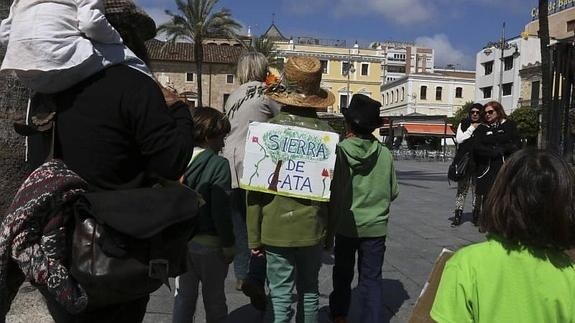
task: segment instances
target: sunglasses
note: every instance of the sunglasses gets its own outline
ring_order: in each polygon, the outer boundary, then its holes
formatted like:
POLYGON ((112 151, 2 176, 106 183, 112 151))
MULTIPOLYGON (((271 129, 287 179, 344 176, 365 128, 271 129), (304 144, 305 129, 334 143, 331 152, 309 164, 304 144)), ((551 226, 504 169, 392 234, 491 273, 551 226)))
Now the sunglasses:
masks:
POLYGON ((473 115, 479 115, 480 113, 480 111, 476 110, 472 110, 470 113, 473 115))
POLYGON ((490 115, 496 112, 494 111, 496 110, 485 110, 485 114, 490 115))

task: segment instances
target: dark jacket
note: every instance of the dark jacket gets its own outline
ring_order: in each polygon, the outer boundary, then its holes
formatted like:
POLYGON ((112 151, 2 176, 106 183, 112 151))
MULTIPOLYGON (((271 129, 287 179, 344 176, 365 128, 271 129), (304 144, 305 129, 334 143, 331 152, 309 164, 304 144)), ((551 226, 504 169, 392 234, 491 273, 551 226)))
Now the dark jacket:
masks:
MULTIPOLYGON (((99 72, 69 89, 55 95, 54 100, 58 108, 57 121, 57 142, 55 155, 66 163, 68 167, 88 182, 93 189, 114 190, 146 186, 146 174, 155 174, 167 179, 176 180, 182 175, 193 151, 192 132, 193 126, 190 113, 185 103, 168 109, 160 89, 154 80, 144 74, 124 65, 116 65, 99 72)), ((41 164, 46 157, 47 137, 31 136, 30 141, 30 153, 33 166, 41 164)), ((32 114, 47 107, 40 101, 32 107, 32 114)))
POLYGON ((514 152, 520 148, 520 141, 515 122, 506 119, 504 122, 490 126, 482 124, 475 130, 474 135, 475 138, 473 150, 476 167, 477 185, 477 193, 483 195, 488 193, 495 179, 498 172, 505 160, 514 152))
POLYGON ((205 149, 196 156, 186 170, 184 177, 184 183, 201 194, 206 203, 200 209, 198 230, 194 240, 199 239, 198 242, 215 247, 221 244, 221 247, 230 247, 234 245, 234 238, 229 194, 231 190, 231 178, 228 160, 223 157, 216 155, 214 151, 210 149, 205 149))

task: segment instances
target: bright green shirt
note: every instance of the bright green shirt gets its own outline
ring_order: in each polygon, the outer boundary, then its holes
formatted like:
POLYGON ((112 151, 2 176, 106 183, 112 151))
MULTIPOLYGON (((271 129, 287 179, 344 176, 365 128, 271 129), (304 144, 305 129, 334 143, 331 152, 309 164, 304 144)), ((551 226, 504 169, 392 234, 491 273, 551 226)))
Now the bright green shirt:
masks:
POLYGON ((496 323, 500 322, 511 323, 515 322, 530 323, 575 322, 575 267, 563 253, 550 252, 549 258, 535 256, 525 248, 508 249, 497 239, 493 237, 484 242, 472 245, 459 250, 446 264, 431 312, 432 318, 440 323, 451 322, 455 323, 474 322, 496 323), (557 267, 553 263, 562 263, 557 267))

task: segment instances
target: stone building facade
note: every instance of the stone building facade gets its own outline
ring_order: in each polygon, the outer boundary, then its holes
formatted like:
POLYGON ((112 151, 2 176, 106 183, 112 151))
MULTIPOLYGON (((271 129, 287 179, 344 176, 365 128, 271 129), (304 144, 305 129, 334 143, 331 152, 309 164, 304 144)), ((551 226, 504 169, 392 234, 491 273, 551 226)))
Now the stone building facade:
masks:
MULTIPOLYGON (((193 43, 185 43, 167 44, 158 40, 150 40, 147 44, 153 73, 161 84, 166 87, 174 90, 188 101, 192 107, 196 105, 198 97, 197 88, 197 74, 195 62, 193 58, 193 43)), ((228 96, 240 85, 236 78, 235 72, 238 59, 245 50, 242 46, 232 46, 225 44, 209 44, 204 46, 204 59, 202 69, 202 98, 204 104, 222 111, 228 96)))

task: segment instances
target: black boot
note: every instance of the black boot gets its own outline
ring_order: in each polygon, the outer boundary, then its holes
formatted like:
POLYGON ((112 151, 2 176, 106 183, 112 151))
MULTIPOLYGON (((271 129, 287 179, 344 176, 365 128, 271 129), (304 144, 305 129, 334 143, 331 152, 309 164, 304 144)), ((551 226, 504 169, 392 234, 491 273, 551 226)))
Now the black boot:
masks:
POLYGON ((462 217, 463 211, 461 210, 455 210, 455 214, 452 222, 451 225, 453 227, 461 225, 462 221, 462 217))
POLYGON ((480 209, 474 209, 472 213, 472 222, 474 226, 478 226, 479 217, 480 213, 480 209))

